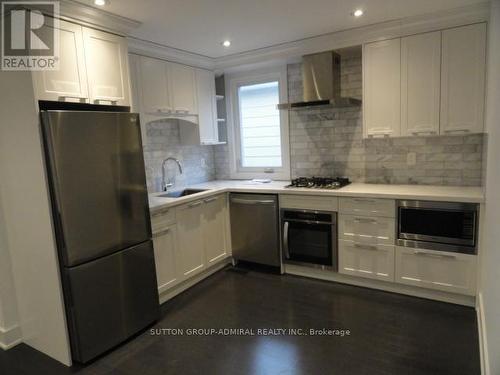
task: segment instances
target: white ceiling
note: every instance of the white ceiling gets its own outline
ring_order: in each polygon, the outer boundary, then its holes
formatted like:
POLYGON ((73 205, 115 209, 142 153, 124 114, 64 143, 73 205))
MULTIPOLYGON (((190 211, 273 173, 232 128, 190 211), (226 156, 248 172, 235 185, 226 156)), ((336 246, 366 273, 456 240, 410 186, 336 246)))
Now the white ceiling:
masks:
MULTIPOLYGON (((143 24, 133 32, 131 36, 210 57, 220 57, 332 32, 400 18, 464 6, 485 1, 482 0, 301 0, 109 0, 106 11, 139 21, 143 24), (358 8, 365 9, 365 15, 360 18, 355 18, 349 13, 358 8), (231 40, 232 44, 229 48, 224 48, 220 43, 226 39, 231 40)), ((88 3, 92 0, 79 0, 88 3)))

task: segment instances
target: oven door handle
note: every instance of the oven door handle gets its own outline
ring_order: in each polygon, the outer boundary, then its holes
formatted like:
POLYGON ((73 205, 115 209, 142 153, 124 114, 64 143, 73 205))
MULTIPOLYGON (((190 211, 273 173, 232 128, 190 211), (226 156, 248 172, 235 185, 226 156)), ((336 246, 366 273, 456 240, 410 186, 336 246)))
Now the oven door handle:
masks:
POLYGON ((289 223, 286 221, 284 222, 283 231, 283 247, 286 259, 290 259, 289 249, 288 242, 289 227, 289 223))

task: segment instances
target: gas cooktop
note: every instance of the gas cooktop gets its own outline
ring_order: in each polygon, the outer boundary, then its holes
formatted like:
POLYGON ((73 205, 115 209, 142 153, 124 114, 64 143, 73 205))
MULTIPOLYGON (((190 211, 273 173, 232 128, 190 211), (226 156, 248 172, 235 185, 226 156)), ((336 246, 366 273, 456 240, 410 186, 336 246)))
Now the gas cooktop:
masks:
POLYGON ((304 188, 327 189, 337 189, 350 184, 349 178, 333 177, 299 177, 291 181, 291 184, 286 186, 288 188, 296 187, 297 188, 304 188))

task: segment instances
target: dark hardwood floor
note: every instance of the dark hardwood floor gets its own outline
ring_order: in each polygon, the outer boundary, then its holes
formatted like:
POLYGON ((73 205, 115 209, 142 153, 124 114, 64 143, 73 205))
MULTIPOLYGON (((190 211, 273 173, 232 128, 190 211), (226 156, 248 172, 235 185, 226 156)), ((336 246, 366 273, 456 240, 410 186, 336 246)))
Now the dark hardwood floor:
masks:
POLYGON ((196 374, 286 374, 385 375, 390 374, 405 375, 430 374, 471 375, 480 374, 478 339, 475 310, 469 308, 350 286, 290 276, 282 276, 257 272, 236 272, 230 268, 215 274, 162 306, 162 318, 153 328, 184 328, 184 335, 152 335, 148 330, 87 366, 68 368, 25 345, 20 345, 6 352, 0 350, 0 375, 112 374, 117 375, 196 374), (186 330, 191 328, 246 328, 255 330, 265 328, 295 328, 307 331, 312 328, 350 329, 350 336, 188 336, 186 330))

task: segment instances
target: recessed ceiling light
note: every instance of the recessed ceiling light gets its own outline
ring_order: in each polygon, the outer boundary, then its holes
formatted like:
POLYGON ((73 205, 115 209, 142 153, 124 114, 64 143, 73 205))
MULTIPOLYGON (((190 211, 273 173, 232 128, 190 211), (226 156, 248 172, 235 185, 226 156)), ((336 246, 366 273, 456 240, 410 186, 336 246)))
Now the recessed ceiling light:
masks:
POLYGON ((106 0, 94 0, 94 4, 98 6, 104 6, 109 2, 106 0))
POLYGON ((364 13, 365 12, 361 9, 356 9, 353 13, 352 12, 353 16, 357 17, 361 17, 364 13))
POLYGON ((229 47, 231 45, 231 41, 227 40, 223 41, 222 45, 225 47, 229 47))

